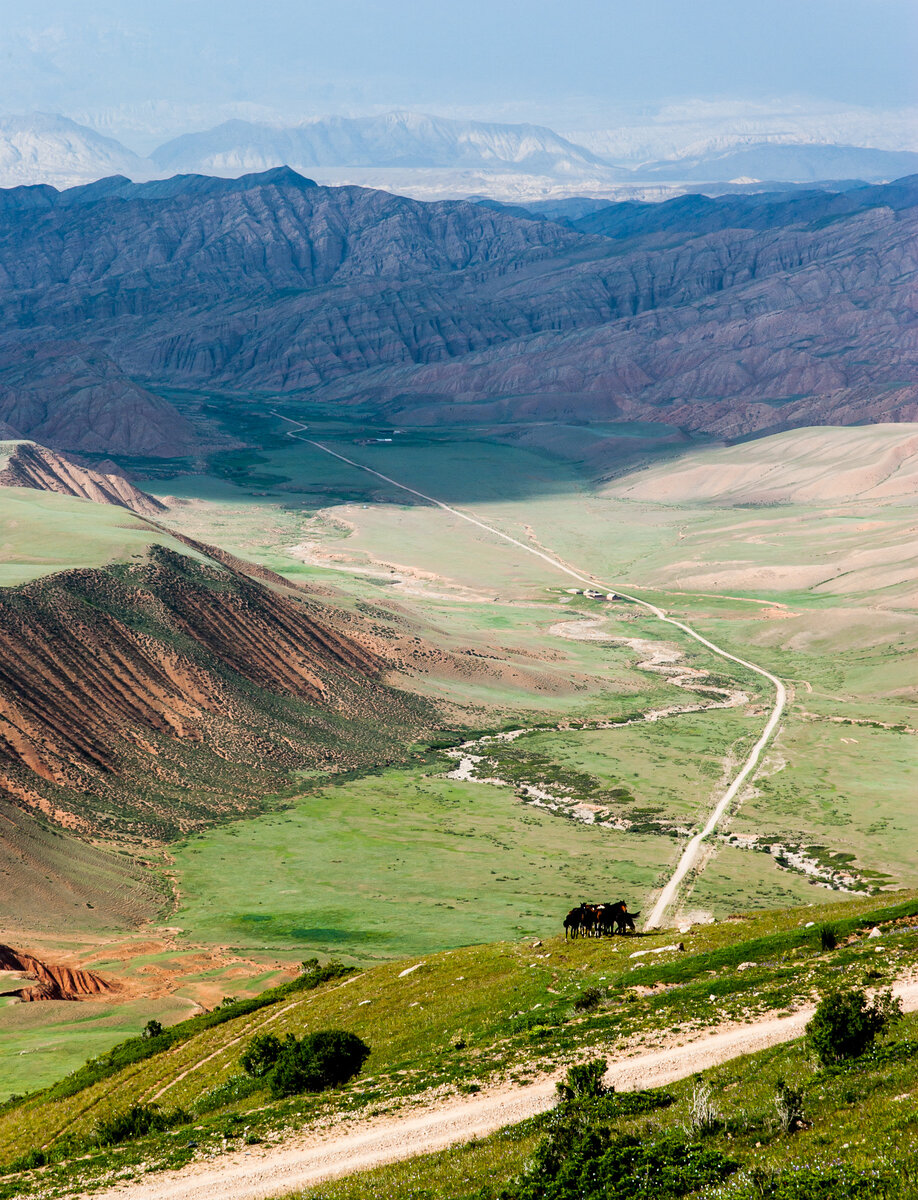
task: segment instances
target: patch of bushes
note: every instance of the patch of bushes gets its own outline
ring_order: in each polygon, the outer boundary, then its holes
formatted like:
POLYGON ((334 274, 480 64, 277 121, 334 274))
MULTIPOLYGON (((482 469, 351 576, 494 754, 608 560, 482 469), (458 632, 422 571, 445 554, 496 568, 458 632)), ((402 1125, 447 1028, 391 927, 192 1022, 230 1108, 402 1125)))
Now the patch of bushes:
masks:
POLYGON ((224 1082, 204 1092, 194 1103, 194 1112, 201 1115, 214 1112, 247 1097, 260 1088, 261 1082, 258 1078, 242 1075, 234 1075, 224 1082))
POLYGON ((101 1147, 118 1145, 145 1136, 150 1133, 159 1132, 181 1125, 189 1123, 191 1118, 184 1110, 176 1109, 165 1113, 157 1104, 134 1104, 129 1109, 97 1122, 91 1138, 91 1144, 101 1147))
POLYGON ((261 993, 256 997, 225 1003, 211 1012, 198 1015, 165 1029, 157 1021, 149 1021, 141 1035, 118 1044, 105 1054, 89 1061, 75 1072, 50 1087, 43 1095, 49 1100, 63 1099, 114 1075, 124 1068, 151 1057, 185 1041, 199 1033, 239 1017, 248 1015, 277 1002, 298 991, 314 989, 322 984, 351 974, 354 970, 333 959, 321 966, 315 957, 302 963, 302 973, 294 979, 261 993))
POLYGON ((603 1082, 607 1064, 605 1059, 595 1058, 583 1063, 573 1065, 568 1069, 565 1079, 557 1083, 556 1087, 561 1102, 570 1101, 582 1098, 596 1098, 604 1096, 609 1090, 603 1082))
POLYGON ((901 1003, 888 992, 881 993, 869 1002, 865 991, 858 989, 847 989, 835 992, 823 998, 805 1029, 810 1043, 823 1066, 830 1066, 859 1058, 872 1047, 878 1036, 902 1016, 901 1003))
POLYGON ((282 1042, 272 1035, 257 1036, 251 1040, 240 1060, 243 1070, 254 1079, 265 1079, 275 1099, 307 1092, 318 1092, 343 1084, 358 1074, 370 1053, 370 1048, 355 1034, 341 1030, 327 1030, 308 1034, 300 1039, 289 1033, 282 1042))
POLYGON ((700 1142, 687 1140, 678 1134, 668 1134, 642 1140, 631 1134, 614 1136, 602 1125, 591 1127, 572 1143, 562 1148, 549 1139, 538 1148, 530 1165, 519 1180, 500 1193, 500 1200, 609 1200, 676 1200, 701 1188, 720 1183, 737 1169, 738 1164, 700 1142))

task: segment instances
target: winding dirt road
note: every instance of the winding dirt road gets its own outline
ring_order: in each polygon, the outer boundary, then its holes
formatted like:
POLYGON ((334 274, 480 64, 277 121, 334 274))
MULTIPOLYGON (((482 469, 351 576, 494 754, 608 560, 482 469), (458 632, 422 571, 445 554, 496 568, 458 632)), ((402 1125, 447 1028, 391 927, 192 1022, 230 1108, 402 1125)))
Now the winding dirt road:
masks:
POLYGON ((645 922, 646 929, 659 927, 676 898, 682 882, 699 859, 704 841, 714 832, 743 785, 753 774, 768 743, 779 725, 787 700, 786 688, 779 678, 756 664, 735 655, 717 645, 684 622, 666 615, 665 611, 645 600, 622 591, 618 584, 612 585, 580 573, 551 555, 523 542, 480 520, 431 496, 389 477, 310 438, 301 436, 308 426, 274 412, 275 416, 296 428, 287 432, 287 436, 305 443, 355 468, 374 476, 463 520, 542 560, 571 578, 592 588, 612 591, 646 610, 660 621, 679 629, 723 659, 739 664, 768 681, 775 689, 775 701, 762 734, 724 794, 712 810, 704 827, 689 840, 682 852, 673 873, 655 902, 645 922))
MULTIPOLYGON (((439 1150, 483 1136, 551 1108, 556 1101, 556 1073, 531 1084, 497 1090, 466 1100, 451 1101, 411 1112, 402 1117, 346 1123, 326 1133, 295 1136, 278 1145, 259 1150, 234 1151, 169 1172, 93 1194, 93 1200, 267 1200, 338 1177, 439 1150)), ((800 1037, 814 1009, 807 1007, 787 1016, 712 1031, 690 1042, 613 1062, 605 1077, 619 1092, 663 1086, 713 1066, 800 1037)), ((918 1010, 918 982, 912 981, 892 989, 902 999, 904 1011, 918 1010)))

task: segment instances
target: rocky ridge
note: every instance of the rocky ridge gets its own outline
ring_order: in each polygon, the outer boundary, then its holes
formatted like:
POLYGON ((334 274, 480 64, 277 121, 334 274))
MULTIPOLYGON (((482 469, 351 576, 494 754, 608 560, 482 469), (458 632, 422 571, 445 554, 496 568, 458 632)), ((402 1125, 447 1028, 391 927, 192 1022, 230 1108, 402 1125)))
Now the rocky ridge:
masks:
POLYGON ((433 714, 423 702, 382 682, 383 671, 392 666, 380 641, 336 619, 335 610, 287 587, 282 590, 198 554, 191 558, 155 545, 144 565, 68 571, 0 592, 0 789, 7 800, 77 833, 159 839, 172 837, 225 816, 260 810, 265 794, 287 787, 290 771, 312 765, 332 770, 400 752, 407 730, 418 730, 433 714))
POLYGON ((81 1000, 110 994, 119 989, 94 972, 58 964, 51 964, 30 954, 17 951, 10 946, 0 945, 0 971, 20 973, 37 982, 5 994, 14 996, 25 1003, 46 1000, 81 1000))
POLYGON ((0 443, 0 487, 24 487, 78 497, 96 502, 124 507, 142 515, 155 516, 165 511, 165 505, 155 498, 135 487, 113 462, 103 462, 93 468, 69 455, 54 452, 33 442, 10 441, 0 443))

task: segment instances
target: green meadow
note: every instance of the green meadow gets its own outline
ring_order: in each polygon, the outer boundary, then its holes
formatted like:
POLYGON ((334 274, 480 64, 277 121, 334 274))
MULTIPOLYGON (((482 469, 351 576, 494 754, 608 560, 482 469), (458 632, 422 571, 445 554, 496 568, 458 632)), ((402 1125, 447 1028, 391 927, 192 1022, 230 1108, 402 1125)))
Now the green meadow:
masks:
POLYGON ((215 829, 173 848, 180 903, 175 919, 193 938, 239 947, 270 947, 290 955, 331 954, 349 961, 363 962, 428 953, 440 948, 526 935, 547 936, 558 930, 566 911, 583 897, 636 900, 655 884, 661 858, 671 854, 669 840, 578 824, 513 800, 512 790, 446 779, 422 770, 410 772, 391 770, 319 789, 284 812, 215 829))

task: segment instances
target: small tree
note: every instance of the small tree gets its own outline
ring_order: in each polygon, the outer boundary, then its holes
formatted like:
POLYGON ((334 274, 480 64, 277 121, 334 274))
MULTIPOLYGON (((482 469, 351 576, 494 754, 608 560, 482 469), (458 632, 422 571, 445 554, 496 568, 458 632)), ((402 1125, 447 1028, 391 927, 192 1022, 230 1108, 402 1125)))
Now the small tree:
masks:
POLYGON ((154 1019, 150 1019, 142 1031, 142 1037, 147 1040, 157 1037, 163 1033, 164 1029, 161 1023, 154 1019))
POLYGON ((341 1030, 326 1030, 307 1035, 300 1042, 290 1034, 285 1040, 269 1077, 272 1094, 279 1097, 307 1092, 317 1092, 343 1084, 359 1072, 370 1053, 370 1048, 357 1035, 341 1030))
POLYGON ((878 1036, 902 1016, 901 1002, 893 998, 890 992, 880 993, 871 1002, 862 989, 849 989, 836 992, 824 998, 819 1004, 806 1029, 811 1046, 822 1064, 828 1066, 860 1057, 872 1046, 878 1036))

